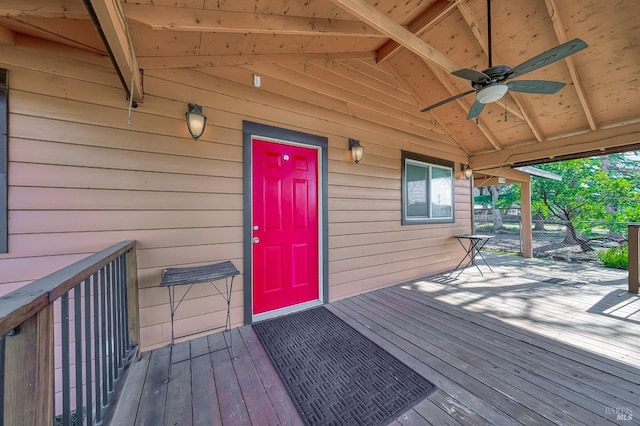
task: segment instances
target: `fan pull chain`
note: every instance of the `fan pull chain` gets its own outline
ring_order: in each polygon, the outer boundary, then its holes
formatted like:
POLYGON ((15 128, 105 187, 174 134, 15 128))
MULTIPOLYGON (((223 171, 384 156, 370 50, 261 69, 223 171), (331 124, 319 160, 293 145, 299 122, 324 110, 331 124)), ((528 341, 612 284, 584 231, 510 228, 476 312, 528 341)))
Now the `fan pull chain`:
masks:
POLYGON ((504 102, 505 109, 504 114, 504 121, 507 122, 507 98, 505 95, 504 102))

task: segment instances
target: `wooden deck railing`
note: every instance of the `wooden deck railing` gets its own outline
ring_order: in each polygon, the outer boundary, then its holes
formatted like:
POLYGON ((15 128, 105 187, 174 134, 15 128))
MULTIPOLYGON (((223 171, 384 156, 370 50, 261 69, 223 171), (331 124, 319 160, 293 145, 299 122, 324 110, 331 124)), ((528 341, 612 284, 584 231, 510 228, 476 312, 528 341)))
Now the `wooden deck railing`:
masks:
POLYGON ((639 293, 640 272, 640 223, 630 223, 628 226, 628 271, 629 275, 628 290, 629 292, 637 294, 639 293))
POLYGON ((10 293, 0 299, 0 395, 0 425, 52 425, 56 416, 63 424, 92 425, 101 423, 113 396, 116 384, 128 362, 136 351, 139 343, 139 317, 136 254, 136 241, 123 241, 10 293))

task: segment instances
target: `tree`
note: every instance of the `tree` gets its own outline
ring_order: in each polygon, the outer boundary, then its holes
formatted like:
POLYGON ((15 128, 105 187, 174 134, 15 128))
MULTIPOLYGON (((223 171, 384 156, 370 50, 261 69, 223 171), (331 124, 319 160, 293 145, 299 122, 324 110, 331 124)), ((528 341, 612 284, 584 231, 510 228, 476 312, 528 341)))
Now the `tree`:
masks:
POLYGON ((503 185, 493 185, 479 188, 479 195, 474 197, 474 203, 486 205, 491 205, 493 228, 494 232, 503 228, 503 219, 500 210, 501 208, 506 209, 513 207, 519 201, 519 185, 505 184, 503 185))
MULTIPOLYGON (((640 217, 640 171, 634 158, 635 154, 617 154, 602 158, 586 158, 536 166, 542 169, 562 175, 562 182, 542 178, 534 177, 532 181, 532 191, 533 209, 548 217, 553 216, 566 223, 565 244, 579 244, 583 251, 591 251, 586 238, 580 236, 578 231, 585 233, 590 231, 587 221, 604 221, 614 223, 637 221, 640 217)), ((612 231, 621 231, 621 229, 612 229, 612 231)))
POLYGON ((540 209, 539 208, 533 216, 532 220, 534 224, 533 231, 546 231, 545 225, 544 222, 544 217, 540 209))
POLYGON ((498 206, 499 194, 498 186, 492 185, 488 187, 491 197, 492 214, 493 228, 494 232, 503 228, 503 222, 501 213, 498 206))

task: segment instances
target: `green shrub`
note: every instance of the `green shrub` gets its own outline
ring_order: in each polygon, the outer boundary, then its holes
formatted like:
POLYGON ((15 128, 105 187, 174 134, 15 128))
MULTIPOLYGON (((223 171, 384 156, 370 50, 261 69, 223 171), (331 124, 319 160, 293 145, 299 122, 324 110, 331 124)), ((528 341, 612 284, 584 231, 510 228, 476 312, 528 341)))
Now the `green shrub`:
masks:
POLYGON ((598 258, 605 266, 613 268, 622 269, 628 269, 628 246, 624 246, 620 247, 612 247, 598 252, 597 255, 598 258))

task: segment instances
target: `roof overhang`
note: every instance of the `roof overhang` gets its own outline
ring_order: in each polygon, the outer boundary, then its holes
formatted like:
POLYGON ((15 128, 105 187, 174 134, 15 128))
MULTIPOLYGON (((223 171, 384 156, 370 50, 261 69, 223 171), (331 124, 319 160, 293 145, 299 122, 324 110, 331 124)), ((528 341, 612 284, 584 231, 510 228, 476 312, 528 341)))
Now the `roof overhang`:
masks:
POLYGON ((517 184, 525 182, 529 182, 532 176, 544 178, 559 181, 563 180, 560 175, 530 166, 524 166, 526 167, 510 168, 500 168, 484 170, 476 173, 474 173, 474 187, 482 187, 506 184, 517 184))

